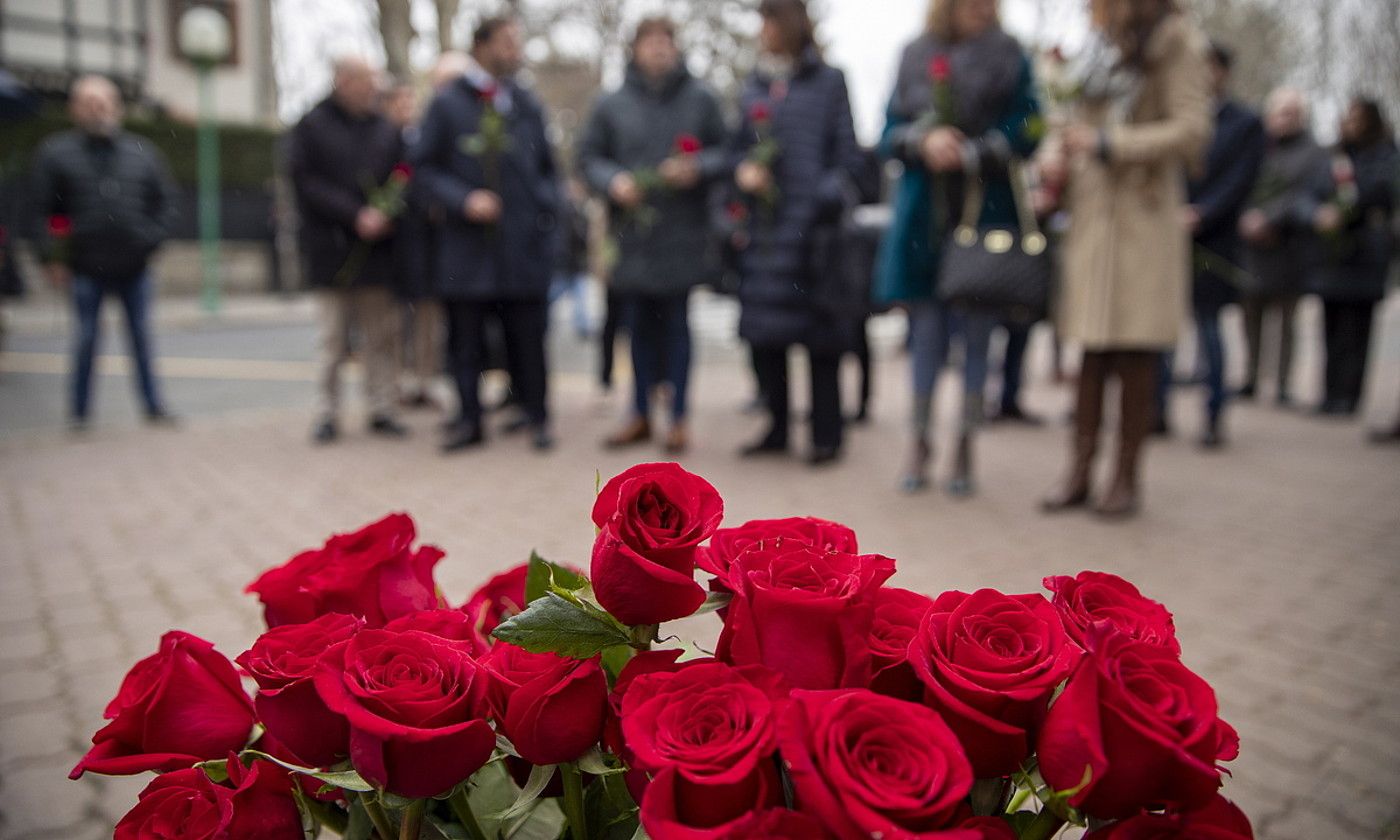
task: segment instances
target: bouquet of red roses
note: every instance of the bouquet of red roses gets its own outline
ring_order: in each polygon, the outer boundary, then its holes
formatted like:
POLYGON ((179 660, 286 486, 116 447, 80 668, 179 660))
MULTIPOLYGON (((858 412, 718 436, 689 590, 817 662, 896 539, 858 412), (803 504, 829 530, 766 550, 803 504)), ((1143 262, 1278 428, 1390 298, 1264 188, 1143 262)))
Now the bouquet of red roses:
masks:
POLYGON ((851 529, 811 517, 756 521, 722 529, 723 501, 711 484, 671 463, 631 468, 602 487, 591 514, 597 529, 590 575, 536 558, 491 580, 459 607, 445 603, 432 578, 441 550, 415 544, 413 521, 399 513, 296 556, 252 582, 270 629, 232 663, 196 637, 175 631, 129 673, 74 774, 159 772, 115 832, 117 838, 301 838, 326 828, 347 838, 574 840, 706 838, 1044 840, 1070 824, 1088 825, 1090 839, 1253 837, 1247 818, 1219 794, 1222 761, 1235 757, 1238 739, 1219 717, 1212 689, 1182 663, 1170 613, 1121 578, 1098 572, 1044 579, 1049 594, 950 591, 934 597, 888 586, 896 562, 861 550, 851 529), (660 631, 666 621, 713 612, 721 624, 713 653, 660 631))

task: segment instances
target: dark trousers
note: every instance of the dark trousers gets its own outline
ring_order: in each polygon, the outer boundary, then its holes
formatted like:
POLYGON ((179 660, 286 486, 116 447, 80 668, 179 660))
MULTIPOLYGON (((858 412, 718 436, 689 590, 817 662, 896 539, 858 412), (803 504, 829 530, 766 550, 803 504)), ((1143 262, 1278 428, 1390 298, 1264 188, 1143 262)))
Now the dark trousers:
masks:
POLYGON ((692 349, 688 320, 689 291, 680 294, 663 296, 633 295, 628 297, 631 355, 634 372, 634 410, 640 418, 650 417, 650 398, 661 381, 670 382, 673 391, 672 418, 678 421, 686 418, 688 382, 692 349))
MULTIPOLYGON (((814 353, 808 348, 811 386, 812 442, 815 448, 839 448, 842 441, 843 421, 839 388, 839 353, 825 354, 814 353)), ((786 443, 790 421, 787 347, 753 346, 752 351, 752 362, 772 423, 772 437, 777 442, 786 443)))
POLYGON ((1002 386, 999 400, 1000 408, 999 413, 1004 414, 1019 407, 1019 393, 1022 385, 1024 361, 1033 324, 1028 324, 1008 321, 1002 324, 1007 333, 1007 340, 1003 357, 1002 372, 1002 386))
POLYGON ((482 356, 483 338, 489 316, 497 317, 502 328, 507 366, 512 379, 512 390, 531 424, 542 427, 547 421, 547 373, 545 339, 548 317, 548 305, 544 300, 483 302, 451 301, 446 302, 449 333, 449 362, 460 400, 460 421, 480 425, 482 410, 479 394, 479 381, 485 362, 482 356))
MULTIPOLYGON (((1199 360, 1198 365, 1204 364, 1204 381, 1207 391, 1207 420, 1212 423, 1219 419, 1228 397, 1225 387, 1225 353, 1218 309, 1198 308, 1194 313, 1199 360)), ((1157 417, 1167 418, 1170 387, 1173 383, 1174 352, 1163 353, 1156 386, 1157 417)))
POLYGON ((1359 404, 1362 397, 1375 305, 1373 301, 1328 301, 1324 300, 1324 315, 1326 356, 1325 375, 1325 401, 1343 404, 1351 411, 1359 404))
POLYGON ((618 332, 623 323, 625 306, 623 297, 609 286, 606 292, 604 317, 599 337, 600 362, 599 377, 600 384, 605 388, 611 388, 613 377, 615 346, 618 332))
POLYGON ((1294 341, 1294 320, 1299 297, 1295 295, 1272 295, 1268 296, 1247 296, 1241 302, 1245 325, 1246 338, 1250 356, 1247 369, 1246 387, 1250 389, 1257 387, 1263 352, 1263 324, 1266 314, 1277 310, 1279 326, 1277 377, 1277 396, 1287 397, 1290 390, 1292 361, 1294 341))
POLYGON ((873 390, 873 361, 868 336, 868 330, 869 318, 860 320, 855 331, 856 340, 852 352, 856 358, 859 366, 860 377, 859 400, 858 405, 862 417, 867 412, 873 390))
POLYGON ((82 420, 87 418, 89 411, 93 363, 100 345, 101 303, 108 293, 118 297, 124 310, 128 333, 130 353, 136 369, 138 394, 148 415, 163 411, 151 362, 151 343, 148 324, 151 290, 149 275, 144 273, 126 282, 107 284, 89 277, 75 275, 72 279, 72 298, 77 324, 73 354, 73 365, 70 396, 70 412, 74 419, 82 420))

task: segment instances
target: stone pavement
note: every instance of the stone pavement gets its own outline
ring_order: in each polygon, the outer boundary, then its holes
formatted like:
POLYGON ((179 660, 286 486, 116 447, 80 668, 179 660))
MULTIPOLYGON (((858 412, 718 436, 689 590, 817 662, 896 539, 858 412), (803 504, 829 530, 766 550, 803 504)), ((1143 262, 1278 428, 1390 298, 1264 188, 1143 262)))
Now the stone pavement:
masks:
MULTIPOLYGON (((696 446, 683 463, 710 479, 726 497, 728 522, 801 513, 839 519, 858 529, 864 548, 898 558, 902 586, 930 592, 983 586, 1033 592, 1043 575, 1092 568, 1120 573, 1174 610, 1187 663, 1216 686, 1224 716, 1240 730, 1243 751, 1224 790, 1251 815, 1262 840, 1400 837, 1400 572, 1400 447, 1367 446, 1359 423, 1336 423, 1249 405, 1234 412, 1229 450, 1207 455, 1190 444, 1200 406, 1196 394, 1176 400, 1178 438, 1154 444, 1147 458, 1147 512, 1133 523, 1110 525, 1082 516, 1043 518, 1033 504, 1062 468, 1066 435, 1062 427, 990 429, 979 452, 982 495, 961 503, 937 493, 905 498, 891 489, 902 455, 905 363, 884 345, 875 418, 852 433, 845 462, 821 473, 787 462, 742 463, 732 454, 760 425, 737 408, 752 388, 735 351, 706 346, 693 400, 696 446)), ((255 601, 239 592, 259 571, 326 537, 397 509, 414 514, 423 539, 446 549, 438 580, 456 601, 493 571, 523 560, 533 547, 552 559, 586 565, 592 532, 588 516, 596 469, 606 477, 657 452, 605 453, 596 444, 616 419, 619 402, 601 403, 581 373, 555 383, 560 449, 547 457, 530 453, 524 440, 497 436, 485 450, 447 459, 434 451, 433 416, 416 415, 410 441, 382 442, 353 433, 332 449, 309 447, 305 406, 264 407, 191 418, 175 432, 114 425, 75 439, 54 428, 0 438, 0 827, 0 837, 18 840, 105 838, 146 779, 67 778, 126 670, 172 626, 206 637, 231 657, 251 643, 261 625, 255 601)), ((1400 309, 1392 299, 1376 390, 1378 411, 1393 405, 1400 378, 1400 309)), ((1069 401, 1038 366, 1029 404, 1043 413, 1062 416, 1069 401)), ((714 624, 699 621, 682 631, 712 636, 714 624)))

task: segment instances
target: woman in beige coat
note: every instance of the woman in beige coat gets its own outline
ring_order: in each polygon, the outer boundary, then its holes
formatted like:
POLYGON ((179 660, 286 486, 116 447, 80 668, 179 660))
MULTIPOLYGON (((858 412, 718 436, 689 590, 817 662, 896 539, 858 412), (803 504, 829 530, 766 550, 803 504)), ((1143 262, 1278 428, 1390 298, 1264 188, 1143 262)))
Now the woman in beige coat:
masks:
POLYGON ((1160 353, 1173 348, 1188 304, 1190 269, 1190 234, 1185 205, 1185 182, 1211 138, 1212 124, 1205 40, 1172 0, 1090 0, 1096 35, 1081 64, 1081 98, 1075 123, 1065 128, 1062 141, 1068 157, 1067 204, 1071 219, 1065 253, 1058 319, 1061 336, 1083 348, 1083 361, 1078 385, 1071 467, 1066 483, 1042 504, 1047 513, 1077 508, 1088 504, 1092 469, 1099 439, 1106 379, 1116 374, 1121 390, 1118 462, 1110 488, 1095 509, 1107 516, 1129 516, 1138 509, 1138 454, 1151 427, 1156 370, 1160 353))

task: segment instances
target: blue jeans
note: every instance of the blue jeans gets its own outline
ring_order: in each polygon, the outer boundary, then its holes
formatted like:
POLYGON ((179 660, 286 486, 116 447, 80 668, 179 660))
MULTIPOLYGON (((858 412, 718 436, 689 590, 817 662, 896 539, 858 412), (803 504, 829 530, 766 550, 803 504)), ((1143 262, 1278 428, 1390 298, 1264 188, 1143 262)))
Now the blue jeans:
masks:
POLYGON ((89 410, 93 363, 100 344, 100 317, 102 300, 109 292, 119 297, 125 314, 128 331, 130 353, 136 369, 138 393, 148 414, 160 414, 163 410, 151 364, 151 343, 148 324, 151 290, 149 274, 143 273, 134 278, 123 282, 107 284, 89 277, 76 274, 72 279, 72 298, 77 321, 70 398, 71 416, 77 420, 86 420, 89 410))
POLYGON ((964 353, 963 388, 966 399, 978 401, 964 405, 964 418, 980 408, 988 372, 988 351, 991 334, 997 323, 995 317, 983 313, 955 312, 940 303, 929 301, 914 304, 910 310, 910 348, 912 363, 916 431, 923 434, 931 420, 930 404, 936 388, 938 376, 947 363, 954 335, 961 337, 964 353))
POLYGON ((673 389, 672 418, 680 421, 686 417, 688 383, 691 355, 691 342, 688 321, 688 304, 689 292, 676 295, 660 296, 632 295, 627 300, 631 350, 634 373, 634 409, 638 417, 649 418, 650 396, 660 381, 668 381, 673 389))
MULTIPOLYGON (((1194 314, 1200 358, 1205 370, 1204 383, 1207 389, 1207 418, 1211 421, 1217 420, 1224 408, 1227 400, 1225 385, 1225 363, 1224 348, 1218 312, 1197 309, 1194 314)), ((1159 418, 1167 418, 1168 393, 1172 385, 1174 362, 1174 353, 1163 353, 1156 391, 1159 418)))
POLYGON ((552 309, 553 303, 568 295, 572 309, 572 321, 575 332, 580 336, 585 336, 592 331, 588 316, 587 293, 587 274, 579 273, 558 272, 552 279, 548 294, 548 301, 552 309))

